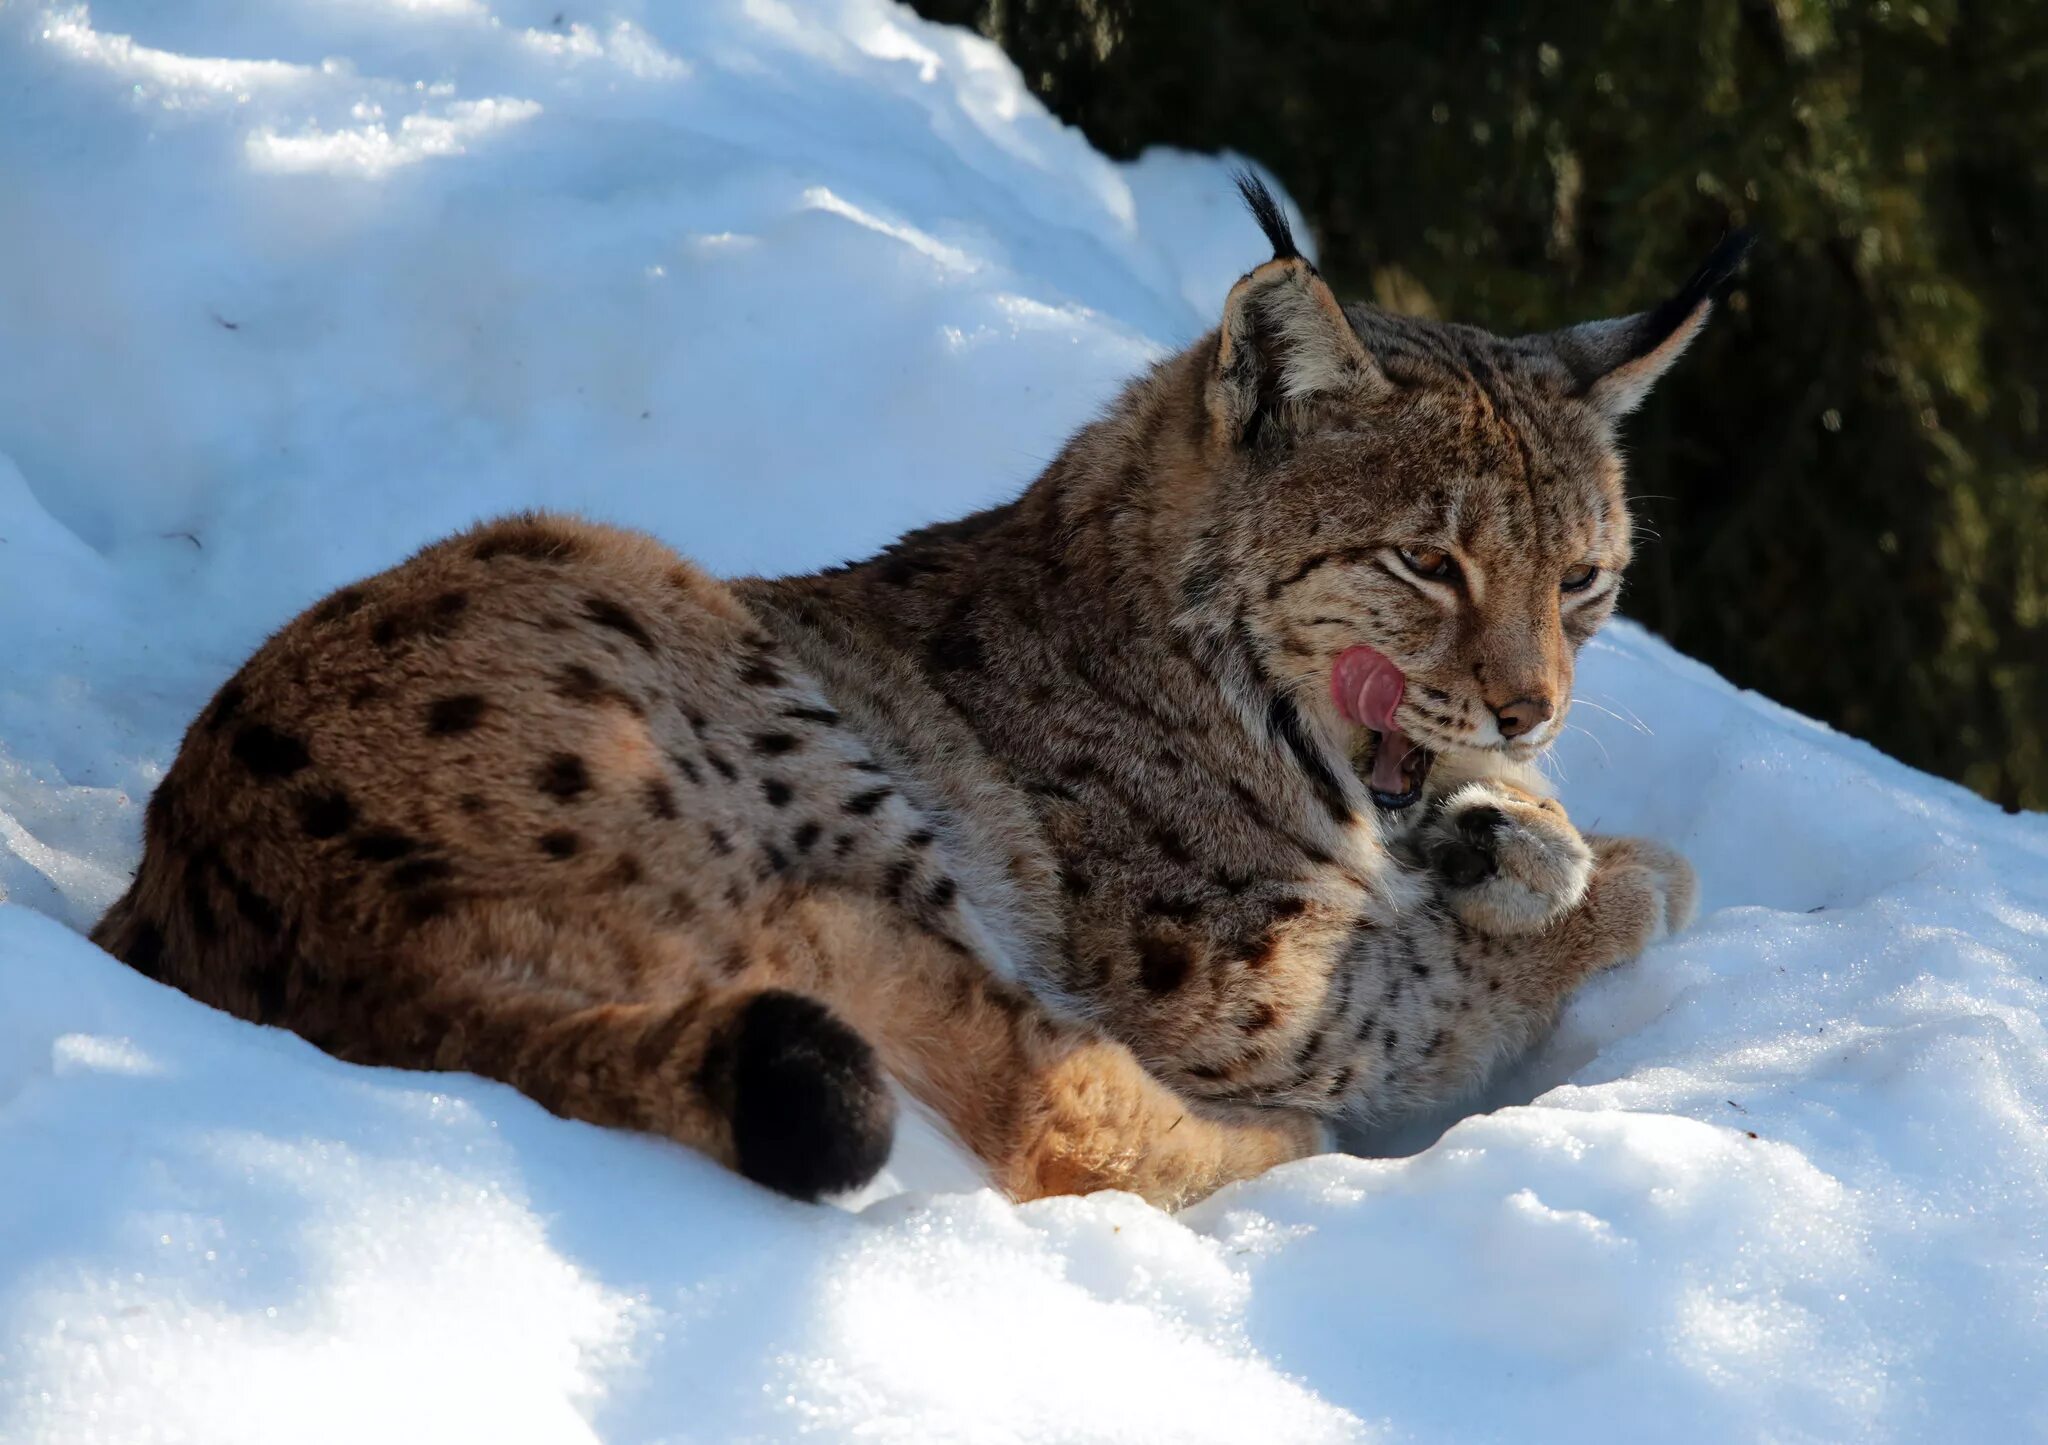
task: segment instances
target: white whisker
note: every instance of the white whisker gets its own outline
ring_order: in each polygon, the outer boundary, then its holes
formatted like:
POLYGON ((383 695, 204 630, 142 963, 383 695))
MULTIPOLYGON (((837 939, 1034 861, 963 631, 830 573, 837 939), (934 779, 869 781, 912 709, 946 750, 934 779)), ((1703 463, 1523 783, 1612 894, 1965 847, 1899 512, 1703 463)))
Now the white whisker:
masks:
POLYGON ((1573 695, 1572 701, 1574 705, 1587 707, 1604 714, 1646 736, 1653 735, 1652 730, 1638 717, 1631 716, 1625 717, 1619 712, 1600 703, 1578 695, 1573 695))
POLYGON ((1577 731, 1591 739, 1600 749, 1602 753, 1604 766, 1612 766, 1611 755, 1603 740, 1590 730, 1580 725, 1566 723, 1567 730, 1577 731))

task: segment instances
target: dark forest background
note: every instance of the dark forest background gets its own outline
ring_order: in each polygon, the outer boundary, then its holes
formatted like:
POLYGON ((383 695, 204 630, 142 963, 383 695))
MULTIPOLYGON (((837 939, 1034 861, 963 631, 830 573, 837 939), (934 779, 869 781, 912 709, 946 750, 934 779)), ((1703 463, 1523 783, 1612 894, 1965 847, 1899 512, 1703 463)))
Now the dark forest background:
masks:
POLYGON ((2048 3, 2032 0, 1825 3, 1821 0, 1613 0, 1604 4, 1370 0, 913 0, 925 16, 976 27, 1002 45, 1047 105, 1116 157, 1156 144, 1245 153, 1282 179, 1314 225, 1323 269, 1341 294, 1507 330, 1531 330, 1646 306, 1680 282, 1731 225, 1753 225, 1764 237, 1730 306, 1629 428, 1638 516, 1646 528, 1624 610, 1729 677, 2012 807, 2048 808, 2048 457, 2041 414, 2048 383, 2048 3))

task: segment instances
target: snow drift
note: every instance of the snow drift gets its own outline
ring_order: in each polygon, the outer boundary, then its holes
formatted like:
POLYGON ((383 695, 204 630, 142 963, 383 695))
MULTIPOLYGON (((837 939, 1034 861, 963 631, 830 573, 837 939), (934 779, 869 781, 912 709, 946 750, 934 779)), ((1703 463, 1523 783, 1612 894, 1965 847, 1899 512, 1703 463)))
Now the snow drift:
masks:
MULTIPOLYGON (((1624 624, 1591 645, 1559 770, 1580 823, 1675 841, 1702 869, 1704 921, 1583 991, 1550 1041, 1422 1153, 1306 1160, 1172 1219, 1118 1195, 1009 1207, 930 1142, 860 1211, 794 1207, 665 1144, 569 1124, 483 1081, 359 1070, 148 984, 77 936, 118 892, 138 850, 140 807, 198 705, 267 631, 322 592, 476 516, 538 504, 644 526, 721 571, 818 566, 1013 492, 1134 369, 1200 331, 1260 244, 1214 160, 1162 155, 1119 168, 1043 114, 993 48, 877 0, 559 7, 563 0, 199 0, 177 8, 108 0, 0 9, 0 1179, 0 1437, 10 1441, 951 1439, 2009 1439, 2048 1432, 2048 822, 2012 817, 1725 684, 1624 624)), ((1360 1147, 1420 1150, 1444 1119, 1360 1147)))

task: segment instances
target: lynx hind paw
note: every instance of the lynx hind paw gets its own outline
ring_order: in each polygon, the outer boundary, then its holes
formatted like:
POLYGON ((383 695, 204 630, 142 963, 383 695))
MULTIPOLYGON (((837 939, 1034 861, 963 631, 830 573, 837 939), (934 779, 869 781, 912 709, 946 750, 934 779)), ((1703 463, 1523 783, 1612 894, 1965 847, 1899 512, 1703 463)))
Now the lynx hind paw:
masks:
POLYGON ((1550 924, 1584 898, 1594 865, 1594 850, 1570 822, 1559 803, 1496 780, 1469 783, 1445 799, 1432 821, 1424 856, 1440 881, 1445 902, 1465 925, 1492 935, 1534 932, 1550 924))
POLYGON ((1597 836, 1587 840, 1595 853, 1597 868, 1603 873, 1628 866, 1642 869, 1662 904, 1662 926, 1659 937, 1680 932, 1695 919, 1698 901, 1698 878, 1690 862, 1672 848, 1647 838, 1597 836))

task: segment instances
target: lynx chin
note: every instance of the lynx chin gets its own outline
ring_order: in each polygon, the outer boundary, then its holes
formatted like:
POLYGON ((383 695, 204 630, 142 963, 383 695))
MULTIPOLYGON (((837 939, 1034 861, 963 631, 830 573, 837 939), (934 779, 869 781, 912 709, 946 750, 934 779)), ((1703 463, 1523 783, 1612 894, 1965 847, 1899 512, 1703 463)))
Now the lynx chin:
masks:
POLYGON ((1531 766, 1570 708, 1575 652, 1612 612, 1632 541, 1616 427, 1700 329, 1745 247, 1734 237, 1673 297, 1642 313, 1522 338, 1338 304, 1261 185, 1241 183, 1275 253, 1235 284, 1215 330, 1133 382, 1014 502, 907 535, 875 557, 805 576, 716 580, 649 537, 564 516, 523 515, 478 526, 327 598, 276 633, 204 709, 148 808, 140 871, 93 937, 134 968, 245 1018, 291 1029, 344 1060, 487 1075, 572 1118, 665 1134, 803 1200, 861 1186, 888 1158, 901 1093, 940 1117, 1013 1197, 1125 1188, 1169 1207, 1320 1148, 1338 1115, 1376 1119, 1466 1090, 1545 1027, 1567 992, 1690 918, 1696 888, 1687 863, 1654 841, 1580 835, 1531 766))

